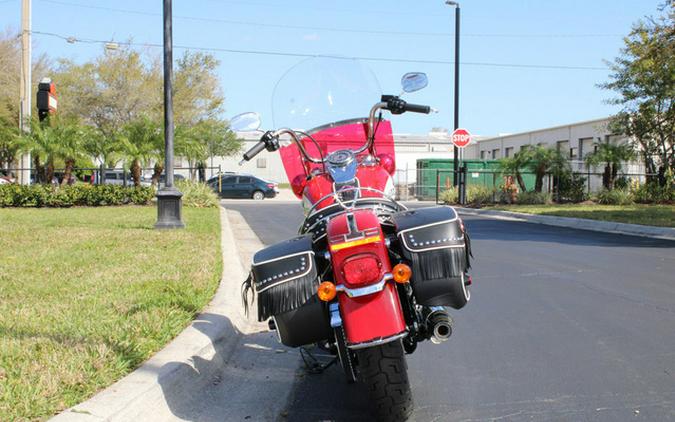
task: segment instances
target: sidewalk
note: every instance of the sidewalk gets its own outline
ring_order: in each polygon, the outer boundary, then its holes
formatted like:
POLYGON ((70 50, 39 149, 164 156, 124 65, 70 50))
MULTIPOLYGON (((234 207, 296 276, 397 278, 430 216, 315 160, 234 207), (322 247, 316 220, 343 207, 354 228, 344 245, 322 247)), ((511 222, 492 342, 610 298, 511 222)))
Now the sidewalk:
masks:
POLYGON ((267 324, 256 322, 255 308, 249 318, 245 316, 241 302, 240 286, 247 275, 251 255, 263 246, 240 214, 221 207, 221 243, 223 262, 223 273, 220 285, 212 301, 189 326, 163 349, 130 374, 86 401, 64 411, 51 420, 58 422, 128 421, 235 420, 276 420, 286 405, 286 397, 290 394, 300 360, 297 353, 292 353, 278 343, 274 334, 268 330, 267 324))
POLYGON ((461 214, 476 215, 492 218, 511 221, 518 221, 548 225, 609 233, 653 238, 669 240, 675 240, 675 228, 649 226, 587 219, 529 214, 508 211, 486 210, 470 208, 456 207, 461 214))

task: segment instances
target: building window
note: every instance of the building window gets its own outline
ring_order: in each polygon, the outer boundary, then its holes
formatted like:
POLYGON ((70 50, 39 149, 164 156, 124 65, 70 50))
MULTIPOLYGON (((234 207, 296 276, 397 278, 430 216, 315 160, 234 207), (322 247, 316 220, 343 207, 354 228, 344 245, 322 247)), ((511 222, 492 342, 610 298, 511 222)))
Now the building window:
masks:
POLYGON ((506 149, 505 147, 505 152, 504 156, 507 157, 511 157, 513 154, 514 147, 507 147, 506 149))
POLYGON ((556 148, 558 152, 564 152, 569 146, 569 141, 567 140, 556 141, 556 148))
POLYGON ((483 160, 485 159, 485 155, 486 151, 482 150, 484 151, 480 151, 480 159, 484 159, 483 160))
POLYGON ((570 156, 570 160, 577 160, 578 158, 578 148, 574 147, 569 149, 570 156))
POLYGON ((498 149, 493 149, 492 152, 492 159, 496 159, 499 158, 499 154, 500 150, 498 149))
POLYGON ((256 164, 257 168, 266 168, 267 166, 266 162, 266 158, 259 158, 256 160, 256 164))

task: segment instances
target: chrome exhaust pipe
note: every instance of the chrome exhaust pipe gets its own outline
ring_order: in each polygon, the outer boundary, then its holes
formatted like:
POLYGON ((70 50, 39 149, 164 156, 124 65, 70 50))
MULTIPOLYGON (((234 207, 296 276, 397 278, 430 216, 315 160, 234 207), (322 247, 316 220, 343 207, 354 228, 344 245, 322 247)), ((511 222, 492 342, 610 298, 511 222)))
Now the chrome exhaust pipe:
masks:
POLYGON ((443 307, 430 307, 426 320, 427 332, 432 343, 439 344, 446 341, 451 337, 454 323, 452 319, 443 307))

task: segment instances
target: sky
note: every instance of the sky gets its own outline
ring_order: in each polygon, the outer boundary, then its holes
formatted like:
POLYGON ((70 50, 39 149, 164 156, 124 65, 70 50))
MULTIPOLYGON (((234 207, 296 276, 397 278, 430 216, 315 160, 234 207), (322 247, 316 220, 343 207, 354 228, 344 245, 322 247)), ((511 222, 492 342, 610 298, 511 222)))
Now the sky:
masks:
MULTIPOLYGON (((433 127, 453 128, 454 9, 441 0, 368 2, 353 0, 334 2, 302 0, 173 0, 175 58, 185 50, 179 46, 209 49, 221 63, 218 72, 226 99, 225 119, 246 111, 260 112, 265 129, 272 129, 271 100, 274 87, 287 70, 306 58, 292 55, 331 55, 360 58, 375 74, 384 93, 399 94, 401 75, 410 71, 425 72, 429 78, 428 88, 405 96, 409 102, 432 105, 439 113, 428 115, 409 114, 392 118, 396 133, 426 133, 433 127), (288 55, 245 53, 241 50, 260 52, 292 54, 288 55)), ((525 131, 609 116, 618 109, 605 103, 614 94, 598 88, 597 84, 607 81, 610 73, 605 62, 617 56, 633 23, 646 15, 656 15, 661 0, 461 0, 460 125, 476 135, 487 136, 525 131)), ((162 45, 162 0, 32 0, 33 54, 47 53, 51 58, 66 58, 85 63, 103 52, 102 44, 95 42, 69 42, 48 33, 84 40, 132 41, 136 43, 162 45)), ((20 27, 21 0, 0 0, 0 27, 18 31, 20 27)), ((162 48, 143 46, 159 56, 162 48)), ((368 110, 355 110, 355 116, 367 115, 368 110)))

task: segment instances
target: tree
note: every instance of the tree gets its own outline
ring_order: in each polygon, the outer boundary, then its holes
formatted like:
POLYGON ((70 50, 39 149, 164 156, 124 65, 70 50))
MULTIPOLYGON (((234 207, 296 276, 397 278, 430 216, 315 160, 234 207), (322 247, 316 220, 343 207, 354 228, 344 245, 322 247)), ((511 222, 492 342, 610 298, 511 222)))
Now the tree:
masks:
POLYGON ((629 34, 624 40, 625 45, 620 56, 610 63, 612 71, 609 82, 600 84, 601 87, 615 92, 619 95, 608 103, 622 106, 621 111, 613 117, 610 127, 614 132, 626 134, 638 145, 648 174, 657 172, 662 173, 675 166, 675 1, 669 0, 660 9, 666 13, 658 18, 647 18, 636 23, 629 34))
POLYGON ((19 132, 18 127, 14 122, 10 122, 8 118, 4 117, 0 117, 0 169, 11 166, 19 150, 19 132))
MULTIPOLYGON (((0 33, 0 118, 5 118, 8 122, 13 123, 18 127, 19 121, 20 102, 21 66, 21 43, 17 33, 7 29, 4 33, 0 33)), ((43 54, 32 59, 32 85, 35 90, 40 79, 49 76, 51 65, 46 55, 43 54)), ((34 91, 30 94, 35 98, 36 91, 34 91)))
POLYGON ((161 114, 161 72, 157 60, 144 60, 140 53, 130 48, 123 48, 113 51, 106 51, 93 62, 78 64, 65 60, 60 62, 55 78, 59 91, 59 115, 77 118, 94 127, 102 134, 103 138, 93 139, 87 146, 91 153, 107 164, 123 151, 124 146, 119 137, 125 127, 141 118, 151 118, 158 121, 161 114))
POLYGON ((63 178, 61 184, 69 183, 76 160, 85 156, 82 146, 84 140, 85 132, 79 124, 71 120, 53 119, 41 123, 34 119, 31 124, 31 133, 21 136, 23 152, 30 152, 33 158, 38 182, 51 183, 54 177, 55 164, 57 160, 63 161, 65 165, 63 178))
POLYGON ((227 156, 232 155, 240 151, 242 143, 237 137, 235 133, 230 130, 226 121, 215 119, 211 119, 198 122, 193 126, 189 127, 185 126, 178 126, 176 132, 176 153, 188 160, 188 164, 191 169, 191 177, 194 178, 196 167, 206 167, 206 161, 209 157, 218 156, 227 156))
POLYGON ((569 165, 566 159, 558 150, 544 147, 539 145, 526 148, 528 159, 526 166, 535 174, 535 183, 534 192, 542 192, 543 188, 543 179, 547 173, 552 173, 558 176, 567 169, 569 165))
POLYGON ((515 177, 521 192, 525 192, 527 190, 522 175, 521 170, 526 167, 527 164, 530 159, 529 153, 529 149, 525 148, 520 150, 511 157, 503 158, 499 160, 499 164, 502 174, 515 177))
MULTIPOLYGON (((11 29, 0 34, 0 167, 13 167, 17 154, 21 148, 21 139, 18 135, 20 107, 21 59, 21 46, 20 39, 11 29)), ((32 87, 36 89, 38 81, 44 77, 49 76, 50 70, 50 62, 44 54, 33 58, 32 65, 32 87)), ((35 90, 31 94, 35 99, 35 90)))
POLYGON ((147 164, 153 159, 157 159, 163 142, 162 132, 158 124, 154 121, 146 117, 141 117, 125 125, 123 129, 122 134, 122 140, 126 157, 131 161, 130 170, 135 186, 140 186, 142 166, 147 164))
POLYGON ((603 186, 608 190, 612 190, 619 171, 621 170, 622 162, 629 161, 633 159, 635 155, 633 146, 629 143, 617 145, 606 142, 594 143, 596 149, 585 157, 586 164, 590 166, 597 166, 601 164, 605 164, 603 175, 603 186))
POLYGON ((224 98, 216 71, 220 63, 213 55, 200 52, 191 52, 187 51, 177 60, 174 84, 174 109, 176 126, 193 126, 203 121, 217 120, 223 111, 224 98))

